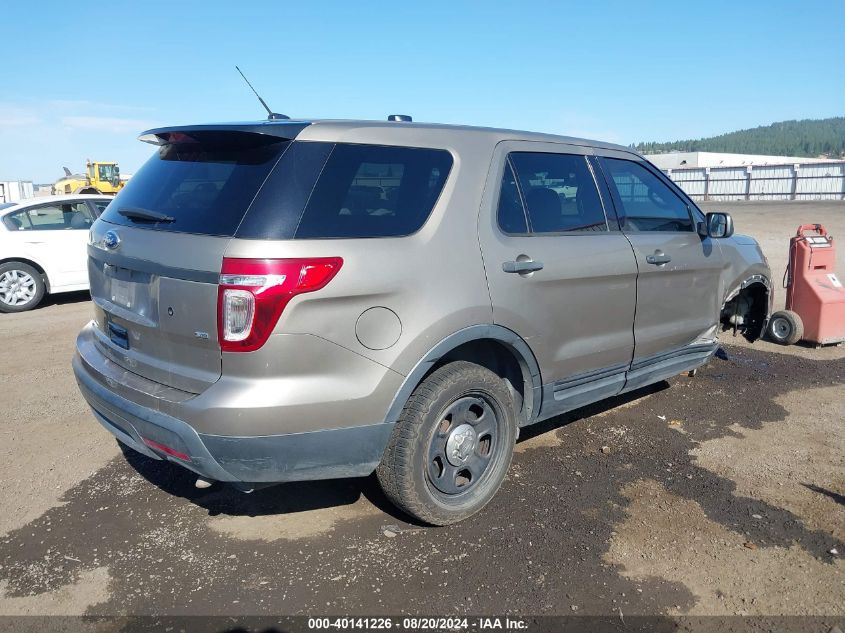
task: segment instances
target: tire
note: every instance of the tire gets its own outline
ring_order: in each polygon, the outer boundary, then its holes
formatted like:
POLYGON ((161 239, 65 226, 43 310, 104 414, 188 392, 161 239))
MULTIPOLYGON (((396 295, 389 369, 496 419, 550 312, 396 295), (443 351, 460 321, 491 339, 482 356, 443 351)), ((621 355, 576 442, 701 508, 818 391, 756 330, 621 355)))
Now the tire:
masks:
POLYGON ((12 262, 0 264, 0 312, 7 313, 23 312, 32 309, 38 305, 44 297, 46 290, 45 284, 41 273, 31 266, 22 262, 12 262))
POLYGON ((768 333, 770 340, 783 345, 793 345, 802 339, 804 334, 803 322, 798 314, 792 311, 784 310, 775 313, 771 316, 768 326, 768 333))
POLYGON ((377 477, 388 499, 408 514, 431 525, 447 525, 463 520, 481 510, 497 492, 509 467, 517 434, 517 424, 512 396, 504 381, 490 370, 467 361, 457 361, 438 368, 414 390, 394 428, 377 472, 377 477))

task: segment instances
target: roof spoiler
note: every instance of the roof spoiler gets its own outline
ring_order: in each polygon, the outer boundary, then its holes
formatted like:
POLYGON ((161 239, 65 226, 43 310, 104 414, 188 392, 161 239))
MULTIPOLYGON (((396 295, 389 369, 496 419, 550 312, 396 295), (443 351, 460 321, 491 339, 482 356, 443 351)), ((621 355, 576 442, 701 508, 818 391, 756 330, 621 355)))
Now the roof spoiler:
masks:
POLYGON ((312 123, 307 121, 274 120, 254 123, 213 124, 167 127, 150 129, 138 136, 138 140, 155 145, 165 145, 173 143, 182 143, 199 142, 201 138, 241 136, 258 135, 263 137, 268 142, 276 142, 275 139, 286 140, 292 140, 304 129, 312 123))

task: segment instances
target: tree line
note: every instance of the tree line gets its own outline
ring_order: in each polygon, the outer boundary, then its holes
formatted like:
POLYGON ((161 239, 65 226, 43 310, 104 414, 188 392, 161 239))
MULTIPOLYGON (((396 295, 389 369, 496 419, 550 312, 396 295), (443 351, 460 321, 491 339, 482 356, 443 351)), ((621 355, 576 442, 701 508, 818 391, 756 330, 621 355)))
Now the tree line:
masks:
POLYGON ((642 142, 631 145, 638 151, 649 154, 676 151, 700 151, 809 157, 845 158, 845 116, 816 120, 795 120, 779 122, 750 129, 742 130, 702 139, 667 142, 642 142))

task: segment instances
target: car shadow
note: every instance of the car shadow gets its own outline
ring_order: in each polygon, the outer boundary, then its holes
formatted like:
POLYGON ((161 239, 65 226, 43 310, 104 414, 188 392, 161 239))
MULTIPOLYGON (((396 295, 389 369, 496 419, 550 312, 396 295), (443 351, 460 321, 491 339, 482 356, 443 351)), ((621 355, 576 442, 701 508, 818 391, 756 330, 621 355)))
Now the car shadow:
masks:
POLYGON ((91 301, 91 297, 89 291, 85 290, 83 291, 65 292, 54 294, 46 294, 38 305, 31 309, 20 312, 14 312, 8 313, 0 312, 0 316, 7 314, 11 315, 20 314, 24 315, 32 313, 37 313, 42 310, 55 306, 69 305, 85 303, 91 301))
POLYGON ((51 306, 56 306, 79 303, 87 302, 91 301, 91 296, 89 290, 82 290, 84 291, 65 292, 53 294, 47 294, 39 305, 34 310, 42 309, 51 306))
POLYGON ((142 477, 169 495, 183 498, 207 511, 210 516, 266 516, 288 514, 351 505, 359 501, 362 496, 374 506, 395 520, 417 525, 416 521, 396 508, 385 496, 374 474, 367 477, 278 483, 259 488, 247 494, 221 482, 215 482, 210 488, 200 489, 195 486, 197 475, 178 465, 168 461, 152 459, 118 442, 128 464, 142 477))
MULTIPOLYGON (((210 488, 196 488, 197 475, 173 462, 152 459, 118 442, 127 463, 142 477, 169 495, 183 498, 208 512, 209 516, 272 516, 352 505, 363 498, 395 521, 414 526, 426 525, 395 507, 385 496, 374 473, 367 477, 310 481, 287 482, 260 487, 247 494, 221 482, 215 482, 210 488)), ((668 389, 670 385, 665 381, 583 407, 522 429, 518 442, 522 442, 542 434, 556 430, 572 423, 636 401, 644 397, 668 389)))

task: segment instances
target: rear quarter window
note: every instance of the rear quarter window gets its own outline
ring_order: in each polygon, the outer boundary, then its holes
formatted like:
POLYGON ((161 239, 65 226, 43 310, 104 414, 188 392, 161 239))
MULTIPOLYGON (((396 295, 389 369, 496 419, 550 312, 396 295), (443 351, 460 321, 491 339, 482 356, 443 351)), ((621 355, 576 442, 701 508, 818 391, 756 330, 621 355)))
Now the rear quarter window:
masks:
POLYGON ((447 150, 368 145, 337 144, 330 154, 314 187, 295 232, 295 239, 394 237, 410 235, 420 229, 430 214, 442 190, 452 166, 452 156, 447 150))

